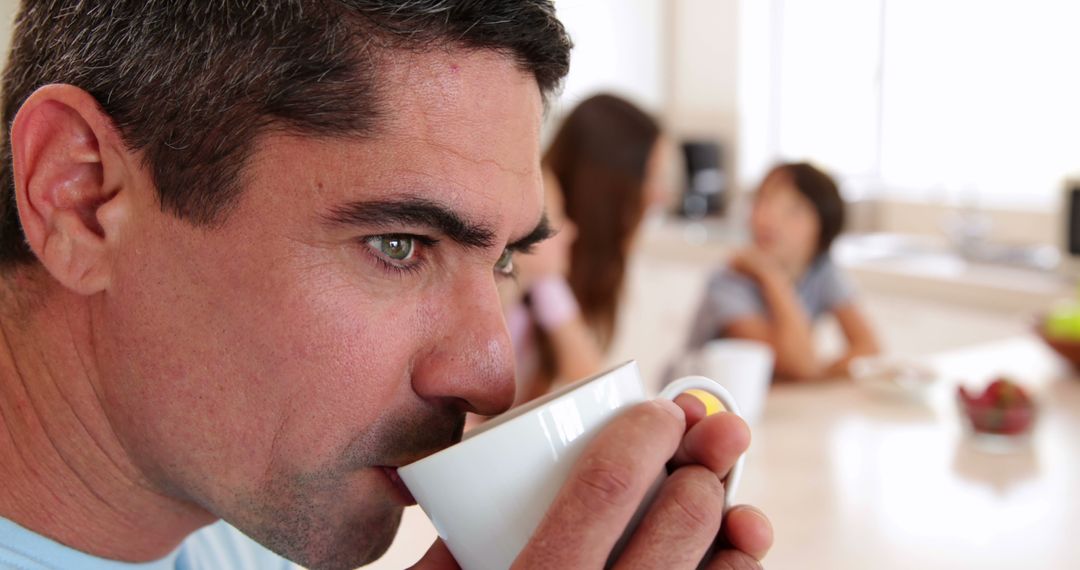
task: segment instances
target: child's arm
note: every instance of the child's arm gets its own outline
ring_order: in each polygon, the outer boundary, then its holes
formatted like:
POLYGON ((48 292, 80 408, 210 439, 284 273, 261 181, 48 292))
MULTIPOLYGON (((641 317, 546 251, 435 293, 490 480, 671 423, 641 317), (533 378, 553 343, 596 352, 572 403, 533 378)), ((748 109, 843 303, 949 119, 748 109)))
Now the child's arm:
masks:
POLYGON ((776 357, 775 370, 777 376, 800 380, 816 378, 822 374, 822 368, 815 355, 810 318, 800 302, 792 281, 771 258, 757 250, 751 248, 738 253, 731 263, 734 269, 754 279, 760 289, 766 310, 764 315, 747 316, 730 322, 724 329, 725 336, 757 340, 769 344, 773 349, 776 357))
POLYGON ((603 363, 603 352, 585 321, 572 291, 564 279, 560 277, 550 276, 535 282, 531 288, 532 310, 538 323, 550 342, 556 364, 554 383, 549 389, 592 375, 601 370, 603 363))
POLYGON ((826 370, 826 375, 830 377, 844 376, 848 375, 850 362, 857 357, 879 354, 880 347, 875 334, 869 323, 855 303, 849 302, 836 308, 833 312, 846 338, 848 345, 847 352, 830 365, 826 370))
POLYGON ((822 368, 815 354, 810 320, 800 302, 790 281, 780 274, 765 274, 756 276, 768 311, 768 316, 753 316, 740 319, 729 324, 725 331, 727 336, 761 341, 770 345, 776 354, 775 371, 777 376, 797 380, 810 380, 821 376, 822 368))

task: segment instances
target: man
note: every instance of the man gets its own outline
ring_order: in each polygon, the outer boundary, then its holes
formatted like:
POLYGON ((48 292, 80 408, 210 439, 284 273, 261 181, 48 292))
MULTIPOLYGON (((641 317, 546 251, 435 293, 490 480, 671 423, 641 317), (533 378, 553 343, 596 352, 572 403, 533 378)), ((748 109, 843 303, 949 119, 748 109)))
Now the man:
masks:
MULTIPOLYGON (((115 560, 170 567, 268 567, 276 562, 220 525, 198 530, 221 518, 279 555, 313 568, 349 568, 375 560, 390 544, 406 499, 394 469, 458 440, 465 412, 493 415, 508 407, 513 397, 512 358, 496 286, 512 272, 512 255, 545 238, 538 139, 544 100, 567 70, 569 42, 548 1, 197 0, 38 1, 23 5, 4 82, 4 121, 12 127, 4 146, 0 327, 0 568, 115 567, 115 560)), ((684 400, 681 407, 652 403, 636 407, 611 425, 583 459, 519 561, 520 567, 600 568, 654 474, 672 455, 679 465, 619 563, 625 566, 691 568, 719 532, 721 477, 749 442, 745 425, 726 413, 702 419, 701 407, 684 400)), ((765 517, 745 506, 728 513, 715 567, 756 567, 772 540, 765 517)), ((455 566, 444 547, 437 543, 419 565, 429 569, 455 566)))

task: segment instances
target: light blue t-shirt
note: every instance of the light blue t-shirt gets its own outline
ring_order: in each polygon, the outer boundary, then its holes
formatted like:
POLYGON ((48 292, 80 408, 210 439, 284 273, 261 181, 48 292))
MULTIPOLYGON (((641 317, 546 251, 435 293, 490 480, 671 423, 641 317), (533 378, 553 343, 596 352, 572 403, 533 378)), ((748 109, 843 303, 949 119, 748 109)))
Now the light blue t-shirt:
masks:
POLYGON ((24 528, 4 518, 0 518, 0 570, 294 570, 295 565, 266 549, 224 522, 215 523, 192 534, 173 552, 161 559, 145 563, 127 563, 98 558, 73 549, 24 528))
MULTIPOLYGON (((687 342, 686 350, 697 350, 710 340, 722 337, 726 328, 735 321, 746 317, 758 315, 765 316, 768 310, 757 282, 751 278, 728 267, 724 267, 713 273, 708 282, 704 296, 699 305, 687 342)), ((801 303, 812 321, 851 301, 854 296, 854 289, 848 280, 832 262, 828 256, 823 256, 813 263, 796 285, 796 292, 801 303)))

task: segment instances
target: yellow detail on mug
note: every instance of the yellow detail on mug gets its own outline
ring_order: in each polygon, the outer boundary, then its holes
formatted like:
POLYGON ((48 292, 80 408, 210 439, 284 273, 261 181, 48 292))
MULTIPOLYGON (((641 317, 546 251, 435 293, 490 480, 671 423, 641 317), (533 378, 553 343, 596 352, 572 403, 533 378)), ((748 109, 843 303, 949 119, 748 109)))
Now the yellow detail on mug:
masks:
POLYGON ((706 415, 709 416, 722 411, 726 411, 726 409, 717 397, 701 389, 692 389, 684 392, 696 398, 704 404, 706 408, 706 415))

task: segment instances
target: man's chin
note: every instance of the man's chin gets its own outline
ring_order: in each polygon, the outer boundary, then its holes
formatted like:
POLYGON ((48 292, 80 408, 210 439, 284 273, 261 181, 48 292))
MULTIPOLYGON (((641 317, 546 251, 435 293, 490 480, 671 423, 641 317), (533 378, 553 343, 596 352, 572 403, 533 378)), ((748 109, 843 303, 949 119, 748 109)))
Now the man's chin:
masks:
POLYGON ((261 515, 253 525, 234 524, 239 529, 272 551, 300 565, 313 570, 353 569, 371 563, 383 556, 391 545, 399 527, 404 507, 380 492, 375 498, 361 499, 350 505, 347 512, 343 512, 342 504, 279 505, 272 516, 261 515))
POLYGON ((357 568, 374 562, 383 556, 391 545, 399 527, 403 508, 395 505, 376 521, 366 516, 362 520, 354 521, 343 528, 314 533, 306 543, 292 544, 284 549, 290 552, 278 552, 288 559, 311 570, 347 570, 357 568))
POLYGON ((399 529, 403 511, 403 507, 395 505, 385 518, 368 526, 364 532, 353 535, 351 540, 337 544, 342 555, 341 563, 327 566, 327 568, 337 568, 350 569, 366 565, 376 561, 386 553, 391 545, 399 529))

